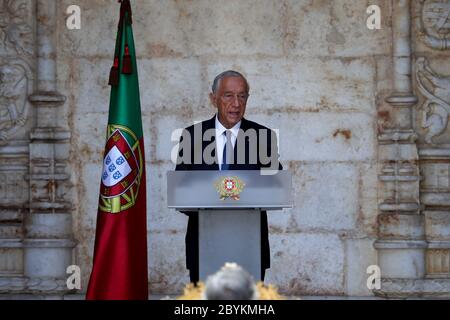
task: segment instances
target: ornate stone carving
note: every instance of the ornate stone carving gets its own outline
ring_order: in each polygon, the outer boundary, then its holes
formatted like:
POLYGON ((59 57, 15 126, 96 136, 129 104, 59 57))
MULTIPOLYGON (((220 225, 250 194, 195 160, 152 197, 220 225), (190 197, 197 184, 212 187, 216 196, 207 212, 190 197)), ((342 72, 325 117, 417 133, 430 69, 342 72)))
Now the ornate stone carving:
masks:
POLYGON ((420 0, 422 5, 421 16, 419 20, 420 25, 419 27, 421 34, 420 36, 427 45, 435 49, 444 50, 449 49, 450 33, 450 0, 420 0))
MULTIPOLYGON (((417 133, 414 129, 413 118, 415 106, 418 100, 413 92, 412 71, 411 22, 411 1, 407 0, 392 1, 392 5, 393 85, 390 96, 385 99, 392 107, 392 130, 379 136, 378 163, 380 171, 378 193, 379 204, 378 229, 378 240, 373 244, 378 254, 378 264, 382 270, 381 289, 373 291, 375 295, 386 297, 399 297, 416 296, 422 292, 425 285, 434 290, 432 283, 424 283, 425 271, 425 253, 427 246, 424 230, 424 220, 420 213, 421 209, 420 194, 420 177, 418 150, 416 142, 417 133)), ((446 286, 439 295, 447 295, 448 291, 446 286)))
POLYGON ((450 4, 448 0, 440 1, 433 0, 431 1, 428 0, 424 2, 422 13, 422 18, 425 28, 429 34, 433 35, 438 37, 450 33, 450 23, 449 19, 450 9, 450 4))
POLYGON ((24 177, 25 173, 23 171, 13 170, 9 169, 10 172, 6 171, 5 168, 0 168, 0 202, 3 206, 8 203, 15 203, 20 204, 27 200, 28 195, 27 184, 24 177))
POLYGON ((34 46, 32 30, 31 26, 27 23, 29 11, 28 10, 28 5, 31 1, 19 0, 0 0, 0 54, 8 54, 31 55, 33 54, 33 46, 34 46))
POLYGON ((425 98, 425 99, 418 111, 422 111, 422 127, 426 129, 425 141, 430 144, 433 144, 433 138, 444 133, 448 124, 448 117, 450 113, 450 76, 447 77, 441 76, 431 69, 426 59, 422 57, 417 59, 416 64, 416 74, 417 86, 420 92, 425 98))
POLYGON ((427 277, 448 277, 450 274, 450 249, 429 249, 426 256, 427 262, 427 277))
POLYGON ((450 286, 450 279, 395 279, 383 278, 381 281, 381 290, 374 290, 375 295, 387 298, 406 298, 411 297, 415 298, 419 297, 426 298, 449 298, 450 286))
POLYGON ((0 145, 5 144, 8 139, 14 132, 25 124, 27 119, 29 107, 29 102, 27 98, 31 94, 33 85, 32 82, 32 73, 30 68, 26 62, 20 59, 17 59, 2 63, 0 61, 0 145))
POLYGON ((0 276, 3 275, 7 276, 20 275, 23 269, 23 257, 22 259, 23 253, 21 248, 6 248, 2 246, 0 249, 0 253, 2 257, 0 260, 0 276))
POLYGON ((0 278, 0 294, 4 293, 9 294, 24 294, 31 293, 35 297, 39 293, 43 295, 48 294, 57 294, 61 295, 69 292, 65 280, 56 278, 35 278, 31 279, 22 277, 12 277, 8 277, 0 278))
POLYGON ((437 162, 435 163, 429 161, 425 162, 421 165, 421 169, 424 176, 422 183, 422 187, 421 191, 429 191, 450 190, 450 164, 448 163, 437 162))

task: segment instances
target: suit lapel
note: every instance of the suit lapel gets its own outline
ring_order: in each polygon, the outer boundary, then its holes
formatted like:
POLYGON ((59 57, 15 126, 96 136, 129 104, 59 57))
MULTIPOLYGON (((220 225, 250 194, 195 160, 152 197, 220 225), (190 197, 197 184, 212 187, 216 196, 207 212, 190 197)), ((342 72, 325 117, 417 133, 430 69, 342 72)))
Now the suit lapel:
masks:
POLYGON ((211 143, 215 144, 214 152, 215 162, 214 164, 207 164, 203 162, 203 166, 208 170, 219 170, 218 159, 216 150, 217 150, 216 138, 215 125, 215 119, 216 115, 214 115, 211 119, 204 121, 202 127, 202 137, 203 145, 202 152, 204 151, 207 146, 211 143), (205 132, 210 129, 213 129, 214 131, 211 141, 203 141, 203 139, 205 132))
POLYGON ((236 142, 234 149, 234 164, 230 166, 230 169, 237 170, 245 168, 247 164, 248 154, 247 154, 249 149, 248 142, 249 144, 247 137, 245 139, 244 150, 240 150, 240 152, 245 152, 244 158, 246 163, 242 164, 237 164, 238 158, 237 154, 238 150, 238 142, 241 137, 243 133, 245 133, 248 128, 249 130, 249 125, 248 121, 244 118, 242 118, 240 128, 236 142))

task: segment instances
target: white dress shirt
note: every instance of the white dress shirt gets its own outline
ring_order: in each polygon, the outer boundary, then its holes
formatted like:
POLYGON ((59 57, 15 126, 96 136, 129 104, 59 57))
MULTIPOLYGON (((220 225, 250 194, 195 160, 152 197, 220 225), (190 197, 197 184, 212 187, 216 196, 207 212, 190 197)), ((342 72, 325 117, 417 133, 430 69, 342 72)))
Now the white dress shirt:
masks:
POLYGON ((219 165, 219 169, 220 171, 222 166, 223 160, 223 150, 226 143, 226 134, 223 133, 227 130, 231 130, 231 140, 233 148, 233 151, 236 143, 236 142, 241 123, 241 121, 240 121, 234 126, 230 129, 226 129, 220 122, 218 119, 218 115, 216 114, 215 122, 216 138, 216 145, 217 149, 216 149, 218 160, 219 165))

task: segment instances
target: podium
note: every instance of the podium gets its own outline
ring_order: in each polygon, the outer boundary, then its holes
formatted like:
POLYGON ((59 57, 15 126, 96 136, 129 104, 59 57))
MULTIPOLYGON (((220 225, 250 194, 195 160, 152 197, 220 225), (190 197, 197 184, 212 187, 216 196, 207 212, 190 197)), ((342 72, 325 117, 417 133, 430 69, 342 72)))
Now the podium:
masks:
POLYGON ((199 276, 202 281, 206 280, 207 276, 216 272, 227 262, 235 262, 244 268, 258 281, 261 275, 261 211, 276 210, 293 207, 292 196, 292 177, 290 172, 286 170, 280 170, 275 174, 269 175, 259 170, 228 170, 224 171, 167 171, 167 195, 168 207, 181 211, 198 211, 199 217, 199 276))

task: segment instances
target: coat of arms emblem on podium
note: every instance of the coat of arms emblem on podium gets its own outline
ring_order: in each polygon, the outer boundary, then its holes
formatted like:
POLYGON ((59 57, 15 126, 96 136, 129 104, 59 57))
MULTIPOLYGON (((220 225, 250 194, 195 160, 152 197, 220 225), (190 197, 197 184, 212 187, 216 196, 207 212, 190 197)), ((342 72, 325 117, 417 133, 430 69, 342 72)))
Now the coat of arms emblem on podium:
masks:
POLYGON ((237 177, 235 176, 233 177, 225 177, 219 178, 219 179, 215 184, 216 189, 220 196, 220 200, 226 200, 224 199, 230 198, 234 200, 239 200, 240 198, 240 194, 245 186, 245 183, 237 177))

